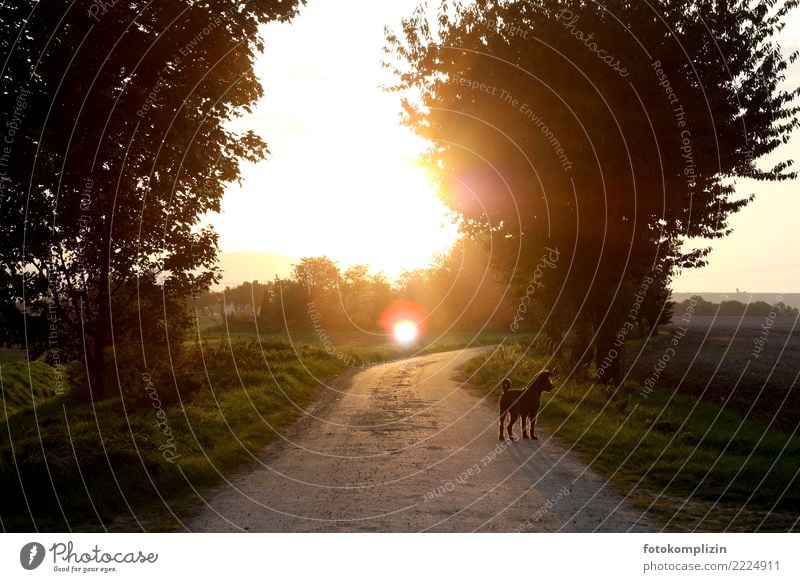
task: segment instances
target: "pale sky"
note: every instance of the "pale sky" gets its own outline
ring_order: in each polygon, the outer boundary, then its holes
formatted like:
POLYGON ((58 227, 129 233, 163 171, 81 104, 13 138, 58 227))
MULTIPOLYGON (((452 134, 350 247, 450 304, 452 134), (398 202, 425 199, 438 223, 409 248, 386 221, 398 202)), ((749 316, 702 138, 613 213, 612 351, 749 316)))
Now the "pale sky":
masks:
MULTIPOLYGON (((294 256, 327 255, 344 265, 366 262, 393 275, 406 268, 424 267, 436 252, 446 251, 456 232, 446 210, 413 162, 425 145, 399 124, 399 95, 381 92, 380 84, 391 79, 380 67, 385 25, 394 26, 417 5, 417 0, 311 0, 292 23, 265 27, 266 49, 256 68, 267 93, 252 116, 240 120, 241 126, 251 128, 264 137, 273 153, 267 161, 245 168, 242 186, 230 186, 223 201, 223 215, 213 220, 220 232, 222 252, 267 252, 294 256)), ((756 201, 730 220, 734 232, 730 237, 712 242, 714 250, 705 269, 686 272, 674 281, 674 291, 800 292, 800 259, 798 255, 800 204, 797 181, 769 184, 741 181, 737 189, 743 194, 756 192, 756 201)), ((786 49, 800 46, 800 17, 795 15, 781 37, 786 49)), ((778 155, 800 161, 800 137, 796 137, 778 155)), ((792 66, 790 81, 800 82, 800 61, 792 66)))
POLYGON ((268 160, 246 170, 242 187, 230 187, 223 202, 224 214, 218 222, 223 252, 263 251, 293 256, 327 255, 344 265, 369 264, 394 276, 404 269, 426 267, 435 253, 448 250, 458 230, 415 162, 425 144, 399 123, 399 96, 381 91, 380 84, 392 81, 388 72, 380 68, 385 24, 396 22, 415 7, 415 1, 395 0, 391 2, 311 0, 292 23, 265 27, 266 49, 256 68, 267 93, 255 114, 240 122, 266 138, 272 155, 268 160))

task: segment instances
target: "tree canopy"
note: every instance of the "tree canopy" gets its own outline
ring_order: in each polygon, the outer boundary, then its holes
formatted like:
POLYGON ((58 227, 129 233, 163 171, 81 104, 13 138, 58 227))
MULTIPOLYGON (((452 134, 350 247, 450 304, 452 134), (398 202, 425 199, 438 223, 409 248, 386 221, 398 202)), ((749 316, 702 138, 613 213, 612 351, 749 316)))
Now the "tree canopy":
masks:
MULTIPOLYGON (((357 265, 342 269, 328 257, 305 257, 294 266, 291 275, 265 284, 249 283, 223 292, 226 305, 231 305, 232 320, 242 314, 248 319, 256 308, 260 330, 289 333, 323 328, 328 331, 365 332, 384 334, 388 332, 381 324, 383 314, 395 302, 414 303, 424 315, 424 326, 433 332, 496 330, 508 331, 513 316, 516 298, 509 293, 507 282, 495 277, 490 265, 489 256, 479 242, 464 239, 448 253, 439 256, 430 267, 406 272, 394 282, 390 281, 381 273, 371 274, 367 266, 357 265)), ((521 330, 531 330, 531 318, 523 316, 519 324, 521 330)), ((209 304, 205 299, 197 305, 209 304)))
POLYGON ((185 297, 202 291, 217 279, 217 233, 201 224, 206 213, 218 211, 225 184, 239 179, 241 160, 261 160, 268 151, 265 142, 253 133, 235 134, 227 123, 254 104, 263 91, 252 69, 254 56, 264 48, 258 27, 267 21, 291 19, 303 0, 262 0, 237 4, 219 0, 168 0, 148 3, 79 1, 71 3, 21 1, 0 5, 0 45, 4 59, 0 75, 3 124, 0 278, 6 341, 23 341, 33 351, 47 349, 53 362, 68 358, 85 358, 93 397, 106 395, 108 348, 141 343, 138 367, 147 367, 147 354, 163 350, 171 334, 174 339, 186 325, 185 297))
POLYGON ((704 265, 709 240, 730 234, 728 219, 753 198, 736 190, 736 178, 779 180, 796 177, 789 160, 765 167, 758 161, 776 150, 797 126, 796 88, 783 85, 786 68, 796 54, 785 55, 775 37, 795 2, 699 1, 667 0, 659 2, 564 0, 478 0, 468 3, 441 1, 436 20, 422 7, 402 23, 402 30, 387 33, 387 65, 393 68, 404 99, 406 123, 432 144, 427 161, 440 177, 450 205, 464 214, 473 230, 489 230, 503 267, 515 273, 521 286, 528 285, 533 269, 548 248, 557 248, 561 255, 557 273, 536 296, 545 308, 544 326, 557 342, 571 329, 585 338, 575 344, 575 361, 582 361, 592 352, 601 361, 642 293, 666 302, 670 277, 679 269, 704 265), (703 240, 697 249, 684 244, 703 240))

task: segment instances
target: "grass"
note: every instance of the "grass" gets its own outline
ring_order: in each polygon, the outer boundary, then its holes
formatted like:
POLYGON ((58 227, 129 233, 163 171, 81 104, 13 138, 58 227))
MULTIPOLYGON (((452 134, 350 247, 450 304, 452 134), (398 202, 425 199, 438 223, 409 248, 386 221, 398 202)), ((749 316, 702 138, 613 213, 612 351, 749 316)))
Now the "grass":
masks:
POLYGON ((29 364, 27 360, 16 360, 0 363, 0 383, 2 389, 0 393, 0 414, 0 418, 4 419, 20 411, 42 403, 56 395, 56 378, 53 368, 39 360, 34 361, 29 364))
MULTIPOLYGON (((0 430, 0 518, 4 531, 136 529, 160 530, 180 527, 179 519, 189 499, 250 460, 287 425, 300 415, 316 394, 320 379, 327 379, 348 369, 344 361, 312 345, 262 344, 242 339, 204 344, 201 360, 198 352, 186 354, 194 363, 195 374, 176 392, 166 381, 153 379, 149 393, 144 378, 138 388, 145 394, 156 394, 159 401, 114 398, 94 406, 74 404, 68 397, 41 392, 53 371, 40 361, 32 364, 37 407, 30 407, 30 389, 22 373, 28 364, 2 365, 6 402, 14 405, 0 430)), ((391 350, 346 348, 353 365, 392 358, 391 350)), ((125 394, 132 394, 136 388, 126 387, 125 394)))
MULTIPOLYGON (((800 437, 768 429, 762 422, 745 419, 735 411, 667 389, 656 389, 645 395, 637 384, 628 383, 612 393, 584 379, 570 378, 552 393, 543 395, 540 423, 571 446, 599 473, 614 480, 639 503, 657 505, 660 498, 688 498, 708 505, 709 513, 697 523, 708 526, 720 510, 732 521, 722 526, 750 528, 754 511, 766 520, 762 527, 784 530, 793 527, 800 507, 800 437)), ((519 344, 507 344, 493 354, 480 355, 468 364, 467 371, 475 374, 474 380, 483 394, 494 391, 503 377, 508 374, 518 387, 546 364, 544 358, 525 355, 519 344)), ((681 516, 671 515, 678 524, 681 516)))
POLYGON ((8 348, 0 347, 0 363, 4 364, 9 362, 13 362, 23 360, 26 358, 26 354, 25 350, 21 349, 13 348, 8 348))
MULTIPOLYGON (((2 365, 7 414, 0 432, 0 529, 7 531, 173 530, 180 527, 181 520, 190 514, 197 497, 248 462, 291 422, 298 418, 317 395, 320 381, 368 364, 414 355, 420 350, 381 344, 346 345, 348 337, 333 334, 335 351, 307 343, 287 343, 284 338, 242 333, 232 338, 205 332, 202 345, 188 344, 182 360, 165 373, 153 375, 149 382, 137 373, 123 374, 122 397, 112 398, 95 406, 76 404, 66 395, 54 395, 52 369, 40 360, 31 364, 34 400, 27 379, 28 361, 2 365)), ((450 334, 421 351, 434 352, 467 345, 474 336, 450 334)), ((496 340, 489 336, 479 338, 479 344, 496 340)))
MULTIPOLYGON (((124 398, 111 399, 96 406, 74 404, 67 396, 55 394, 53 369, 41 361, 16 360, 0 364, 5 414, 0 431, 0 528, 7 531, 172 530, 193 510, 192 501, 249 461, 306 408, 318 393, 319 382, 358 366, 412 355, 419 351, 332 333, 333 353, 313 341, 288 344, 283 338, 262 335, 259 342, 245 332, 230 340, 212 333, 202 347, 187 346, 176 391, 170 375, 152 379, 161 407, 147 397, 146 382, 135 377, 124 398)), ((659 522, 710 529, 792 529, 800 507, 799 465, 800 437, 773 430, 713 401, 707 401, 660 386, 645 397, 633 381, 611 394, 585 379, 571 378, 544 399, 539 421, 583 457, 596 471, 614 480, 633 501, 648 508, 659 522)), ((543 358, 524 354, 520 341, 475 359, 467 366, 483 395, 495 390, 506 373, 520 386, 545 364, 543 358)), ((500 342, 502 335, 448 334, 420 351, 429 352, 500 342)))

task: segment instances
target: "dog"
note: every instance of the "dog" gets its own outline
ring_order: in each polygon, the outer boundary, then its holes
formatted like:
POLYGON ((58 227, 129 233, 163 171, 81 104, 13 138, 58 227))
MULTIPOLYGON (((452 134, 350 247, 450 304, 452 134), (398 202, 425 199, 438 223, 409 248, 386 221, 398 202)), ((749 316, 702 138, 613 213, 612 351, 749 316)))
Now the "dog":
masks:
POLYGON ((538 414, 542 392, 550 392, 553 388, 552 377, 557 373, 557 367, 552 370, 545 369, 537 374, 524 390, 511 390, 511 380, 505 378, 502 382, 503 392, 499 401, 500 418, 499 423, 499 440, 504 440, 504 430, 506 430, 510 440, 517 440, 513 433, 513 428, 518 418, 521 419, 523 438, 536 440, 535 429, 536 418, 538 414), (506 416, 510 416, 510 422, 505 429, 506 416), (530 422, 530 433, 527 429, 530 422))

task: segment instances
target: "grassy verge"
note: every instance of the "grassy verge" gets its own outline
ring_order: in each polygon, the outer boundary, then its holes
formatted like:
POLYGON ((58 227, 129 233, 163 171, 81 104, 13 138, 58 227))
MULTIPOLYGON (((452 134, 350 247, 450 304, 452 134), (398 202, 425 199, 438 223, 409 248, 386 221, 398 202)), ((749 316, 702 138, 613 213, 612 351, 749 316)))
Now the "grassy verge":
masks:
POLYGON ((0 419, 4 419, 20 411, 43 403, 56 395, 57 386, 54 369, 41 361, 34 361, 29 364, 27 360, 16 360, 0 364, 0 419))
MULTIPOLYGON (((200 493, 221 482, 222 478, 249 461, 304 410, 318 393, 320 381, 363 366, 416 354, 421 350, 363 342, 359 348, 346 344, 354 338, 334 335, 329 349, 308 343, 287 343, 285 339, 243 334, 229 339, 219 335, 199 346, 187 345, 185 354, 165 375, 146 377, 128 367, 122 374, 122 396, 104 401, 96 406, 75 404, 68 396, 53 395, 52 369, 42 362, 32 362, 33 395, 27 374, 28 361, 2 365, 6 412, 0 430, 0 530, 15 531, 50 530, 170 530, 180 526, 200 493)), ((494 337, 479 337, 476 344, 472 334, 449 334, 420 351, 426 353, 496 341, 494 337)))
MULTIPOLYGON (((794 527, 800 505, 800 465, 800 437, 772 430, 760 422, 747 419, 716 404, 658 388, 645 396, 638 385, 628 384, 611 393, 585 379, 570 379, 544 398, 539 422, 555 435, 568 443, 597 472, 614 480, 638 505, 651 506, 661 522, 667 521, 674 528, 731 529, 773 529, 785 531, 794 527), (688 499, 700 505, 684 505, 675 499, 688 499)), ((503 376, 509 375, 519 387, 544 365, 544 359, 524 355, 520 346, 511 343, 493 354, 481 355, 470 362, 467 367, 483 394, 495 390, 503 376)))
MULTIPOLYGON (((300 414, 315 396, 320 382, 357 365, 397 358, 403 353, 389 348, 344 348, 333 355, 315 346, 235 340, 205 344, 202 351, 188 352, 183 367, 194 369, 189 382, 176 388, 161 378, 135 377, 125 389, 126 398, 109 399, 95 406, 75 404, 67 397, 48 394, 42 386, 52 386, 51 370, 45 363, 33 362, 36 408, 31 407, 31 388, 27 378, 27 361, 3 366, 4 393, 8 413, 0 429, 0 524, 5 531, 129 529, 163 530, 178 527, 189 500, 244 464, 300 414)), ((188 379, 182 373, 178 382, 188 379)))

